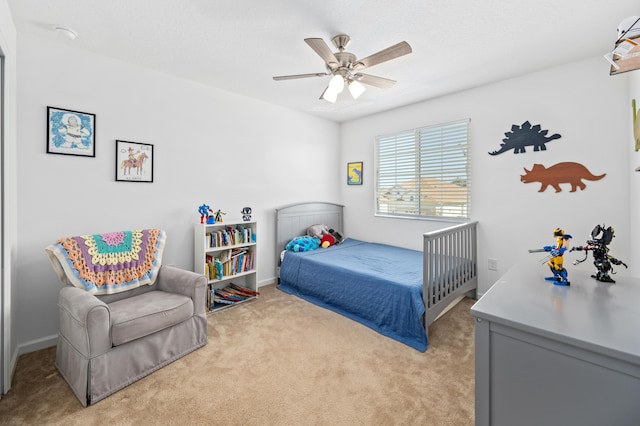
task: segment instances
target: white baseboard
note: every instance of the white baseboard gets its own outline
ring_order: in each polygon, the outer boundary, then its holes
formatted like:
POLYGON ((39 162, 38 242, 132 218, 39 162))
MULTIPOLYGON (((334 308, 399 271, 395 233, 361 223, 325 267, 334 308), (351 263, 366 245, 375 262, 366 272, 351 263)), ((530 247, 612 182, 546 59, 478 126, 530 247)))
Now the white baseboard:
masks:
POLYGON ((258 287, 258 288, 262 286, 268 285, 276 283, 276 277, 272 277, 267 279, 262 280, 257 283, 258 287))
MULTIPOLYGON (((12 355, 10 365, 11 370, 10 375, 10 384, 13 383, 13 378, 16 371, 18 358, 19 356, 19 350, 17 347, 12 355)), ((9 385, 9 388, 5 389, 5 394, 9 391, 10 387, 9 385)))
MULTIPOLYGON (((58 334, 49 336, 27 342, 18 345, 17 350, 18 356, 24 354, 47 348, 53 346, 57 345, 58 334)), ((17 356, 16 361, 17 363, 17 356)))

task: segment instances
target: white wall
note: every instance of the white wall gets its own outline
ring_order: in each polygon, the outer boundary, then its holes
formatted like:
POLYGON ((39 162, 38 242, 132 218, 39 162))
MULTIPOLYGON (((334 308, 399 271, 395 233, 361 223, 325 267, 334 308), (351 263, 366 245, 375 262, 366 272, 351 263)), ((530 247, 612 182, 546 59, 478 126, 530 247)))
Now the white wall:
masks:
POLYGON ((338 164, 317 161, 319 151, 325 159, 339 157, 339 125, 334 123, 118 61, 19 33, 18 90, 18 286, 15 306, 17 334, 22 353, 53 344, 58 322, 56 301, 59 285, 43 249, 59 237, 149 227, 164 228, 169 236, 163 262, 191 270, 193 259, 193 224, 199 222, 198 206, 204 203, 226 212, 225 220, 241 219, 240 210, 247 205, 253 208, 253 219, 259 220, 258 279, 260 284, 272 283, 275 275, 275 208, 296 202, 315 200, 339 202, 338 181, 340 176, 338 164), (46 109, 47 105, 96 114, 96 158, 46 154, 46 109), (154 183, 115 182, 115 139, 154 144, 154 183))
MULTIPOLYGON (((574 245, 584 244, 594 226, 599 223, 615 226, 616 238, 611 245, 611 254, 627 262, 637 272, 640 268, 630 258, 629 170, 628 159, 633 145, 629 137, 628 79, 624 75, 610 76, 607 62, 598 57, 489 85, 345 123, 341 130, 343 167, 350 161, 364 161, 363 186, 341 186, 346 208, 345 228, 349 236, 387 242, 421 250, 421 233, 446 225, 440 222, 373 217, 375 184, 373 148, 375 136, 465 118, 471 118, 472 219, 479 221, 479 293, 483 293, 520 258, 536 263, 545 254, 528 254, 527 250, 553 244, 552 230, 560 226, 573 236, 574 245), (607 173, 605 178, 596 182, 585 181, 587 189, 570 194, 568 185, 562 185, 562 192, 556 194, 551 187, 539 194, 540 185, 536 183, 523 184, 519 177, 536 162, 547 166, 566 161, 582 163, 595 175, 607 173), (487 153, 498 149, 505 132, 509 132, 513 124, 520 125, 527 120, 563 137, 547 144, 547 151, 533 152, 530 147, 525 154, 505 153, 492 157, 487 153), (488 271, 488 258, 498 259, 498 271, 488 271)), ((565 255, 570 279, 573 260, 583 257, 576 252, 565 255)), ((578 267, 593 269, 592 258, 578 267)), ((618 269, 621 274, 631 272, 618 269)), ((342 174, 346 182, 346 170, 342 174)))
MULTIPOLYGON (((629 235, 631 248, 630 249, 630 259, 640 259, 640 227, 637 220, 640 216, 640 173, 634 170, 640 166, 640 152, 635 152, 635 150, 631 150, 629 156, 629 163, 628 167, 630 179, 630 231, 629 235)), ((628 72, 629 82, 629 97, 627 103, 628 112, 625 116, 629 124, 625 126, 628 131, 628 138, 633 145, 634 138, 632 124, 633 111, 632 106, 632 99, 636 99, 636 111, 640 106, 640 71, 636 71, 628 72)), ((634 268, 634 275, 640 275, 640 268, 634 268)), ((638 114, 638 120, 640 120, 640 114, 638 114)))
POLYGON ((0 89, 0 93, 3 103, 0 109, 2 126, 0 125, 2 148, 2 152, 0 168, 0 179, 2 190, 0 194, 0 216, 2 221, 0 251, 1 261, 3 265, 0 280, 0 399, 11 387, 10 379, 17 361, 17 342, 12 319, 13 305, 16 293, 14 289, 18 284, 15 276, 16 264, 16 165, 16 32, 6 0, 0 0, 0 54, 3 58, 4 67, 3 85, 0 89))
MULTIPOLYGON (((190 269, 192 260, 192 224, 198 220, 197 207, 204 202, 228 212, 229 221, 245 204, 254 208, 254 217, 260 221, 259 279, 264 285, 274 277, 274 208, 291 203, 318 199, 346 204, 345 233, 350 236, 420 249, 422 232, 442 227, 444 223, 373 217, 373 143, 376 135, 458 119, 471 117, 473 219, 479 221, 480 290, 481 294, 519 258, 537 262, 539 255, 529 255, 526 250, 553 243, 552 230, 559 225, 574 235, 574 245, 582 244, 595 224, 615 225, 618 235, 611 247, 613 255, 625 261, 630 260, 629 159, 633 144, 629 139, 628 76, 609 77, 607 64, 599 57, 459 93, 339 125, 69 47, 19 35, 18 130, 18 281, 15 308, 16 333, 23 352, 52 344, 57 328, 56 294, 59 288, 42 248, 61 236, 144 227, 163 227, 170 237, 164 261, 190 269), (95 159, 45 154, 46 105, 95 113, 97 117, 97 155, 95 159), (595 174, 608 173, 602 181, 588 182, 585 192, 569 193, 565 184, 561 193, 538 193, 539 185, 520 183, 523 168, 539 162, 547 166, 564 161, 581 162, 595 174), (153 185, 114 182, 114 139, 121 139, 154 144, 156 161, 153 185), (489 156, 510 128, 527 120, 563 137, 549 143, 547 151, 489 156), (346 162, 364 160, 364 185, 346 186, 346 162), (487 271, 487 258, 498 258, 498 271, 487 271), (325 161, 319 164, 315 159, 320 150, 325 161), (339 158, 334 165, 327 158, 339 158)), ((632 269, 620 273, 634 273, 640 266, 627 261, 632 269)), ((591 261, 579 266, 591 270, 591 261)), ((568 255, 568 262, 579 256, 568 255)))

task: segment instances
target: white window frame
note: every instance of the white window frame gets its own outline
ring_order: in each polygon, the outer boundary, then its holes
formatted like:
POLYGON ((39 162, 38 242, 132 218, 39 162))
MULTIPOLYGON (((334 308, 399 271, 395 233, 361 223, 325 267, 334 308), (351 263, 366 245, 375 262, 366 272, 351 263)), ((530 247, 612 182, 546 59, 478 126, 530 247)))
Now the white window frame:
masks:
POLYGON ((375 216, 461 221, 468 221, 471 216, 471 182, 469 128, 470 118, 403 131, 394 134, 377 136, 375 143, 375 216))

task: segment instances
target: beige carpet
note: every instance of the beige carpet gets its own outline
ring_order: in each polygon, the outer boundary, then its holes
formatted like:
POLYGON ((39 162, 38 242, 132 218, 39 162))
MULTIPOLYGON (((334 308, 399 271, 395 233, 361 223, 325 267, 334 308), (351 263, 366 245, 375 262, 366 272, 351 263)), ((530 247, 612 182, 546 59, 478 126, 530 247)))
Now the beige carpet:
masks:
POLYGON ((98 424, 125 425, 131 424, 206 425, 472 425, 474 421, 474 367, 473 322, 469 309, 474 301, 465 299, 431 326, 429 348, 423 353, 381 335, 349 319, 284 293, 270 285, 261 288, 262 295, 258 300, 212 314, 208 318, 208 345, 196 351, 90 407, 84 409, 55 369, 55 347, 23 355, 19 359, 11 391, 0 400, 0 425, 41 424, 79 425, 98 424))

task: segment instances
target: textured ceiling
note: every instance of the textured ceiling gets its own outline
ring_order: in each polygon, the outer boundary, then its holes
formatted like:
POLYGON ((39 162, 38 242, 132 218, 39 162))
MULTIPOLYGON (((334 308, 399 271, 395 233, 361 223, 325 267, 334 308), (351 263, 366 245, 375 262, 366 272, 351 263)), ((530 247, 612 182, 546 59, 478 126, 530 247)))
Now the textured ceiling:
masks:
MULTIPOLYGON (((616 27, 626 17, 640 14, 638 0, 458 0, 327 0, 321 1, 293 0, 250 1, 181 0, 8 0, 19 34, 28 33, 209 85, 321 117, 340 122, 588 57, 602 55, 611 49, 617 36, 616 27), (325 71, 323 61, 303 40, 310 37, 323 38, 332 49, 331 38, 340 33, 351 35, 351 43, 346 50, 362 58, 404 40, 412 46, 413 53, 367 69, 367 73, 395 80, 397 84, 388 90, 371 87, 355 102, 345 90, 334 105, 318 99, 328 82, 329 76, 275 82, 271 76, 325 71), (54 36, 52 25, 63 25, 74 29, 79 35, 73 42, 54 36)), ((609 70, 603 58, 603 73, 609 70)))

